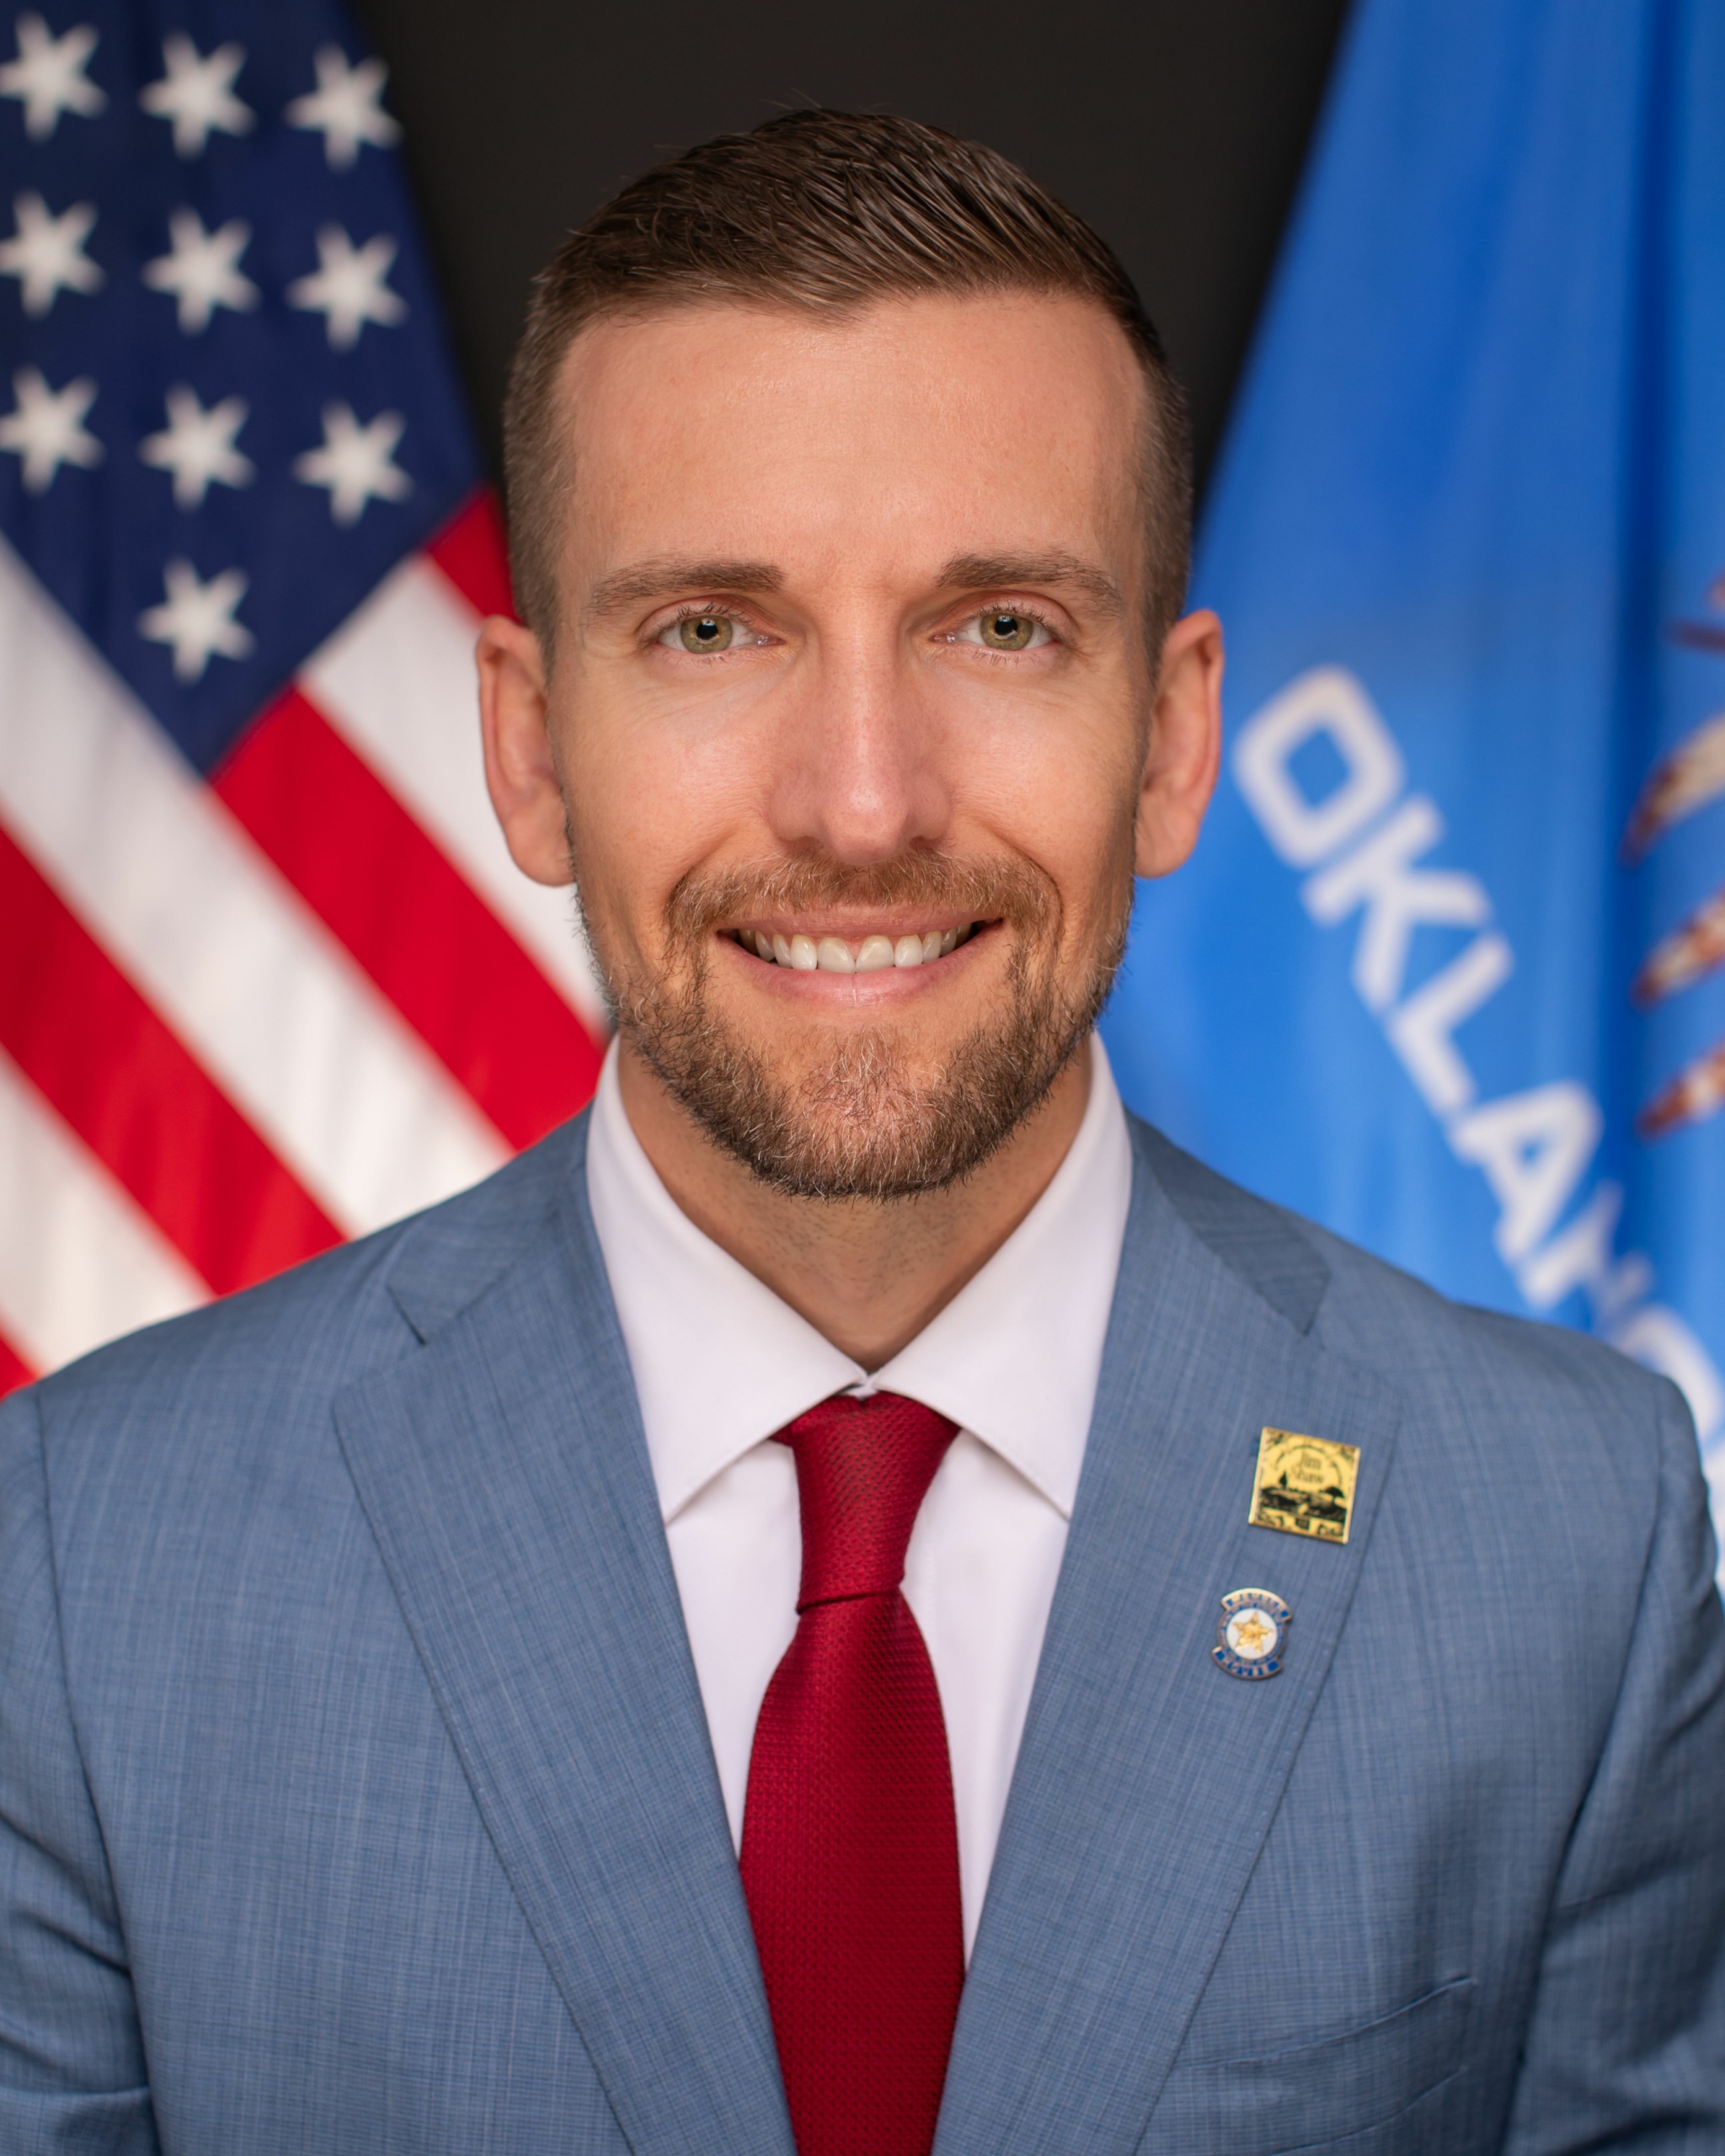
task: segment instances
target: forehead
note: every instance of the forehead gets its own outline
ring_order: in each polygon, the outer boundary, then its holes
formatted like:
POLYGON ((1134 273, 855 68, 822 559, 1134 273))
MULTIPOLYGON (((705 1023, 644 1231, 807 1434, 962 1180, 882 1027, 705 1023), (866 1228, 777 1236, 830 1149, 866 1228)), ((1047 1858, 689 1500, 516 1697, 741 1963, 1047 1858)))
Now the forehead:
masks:
POLYGON ((1097 303, 1070 296, 994 295, 885 301, 838 320, 785 309, 699 304, 593 324, 577 337, 561 371, 558 420, 574 475, 567 544, 589 568, 636 553, 718 553, 780 561, 789 556, 900 558, 1054 547, 1118 557, 1135 538, 1140 441, 1148 392, 1127 337, 1097 303))

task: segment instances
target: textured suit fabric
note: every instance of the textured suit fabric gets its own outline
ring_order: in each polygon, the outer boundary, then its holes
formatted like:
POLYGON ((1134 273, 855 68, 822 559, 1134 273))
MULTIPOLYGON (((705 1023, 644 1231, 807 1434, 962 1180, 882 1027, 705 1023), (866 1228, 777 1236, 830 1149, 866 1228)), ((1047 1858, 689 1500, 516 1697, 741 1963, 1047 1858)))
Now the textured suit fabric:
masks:
MULTIPOLYGON (((104 1350, 0 1408, 0 2149, 119 2152, 553 2150, 586 2156, 791 2156, 771 2028, 625 1362, 585 1205, 579 1122, 476 1191, 259 1290, 104 1350)), ((1371 2156, 1725 2148, 1725 1641, 1691 1430, 1673 1390, 1579 1337, 1468 1311, 1220 1182, 1139 1126, 1130 1224, 1083 1479, 955 2037, 937 2156, 1251 2156, 1322 2148, 1371 2156), (1257 1433, 1266 1422, 1359 1444, 1361 1476, 1345 1548, 1246 1526, 1257 1433), (1220 1595, 1244 1584, 1274 1589, 1295 1612, 1284 1674, 1242 1684, 1210 1661, 1220 1595)))

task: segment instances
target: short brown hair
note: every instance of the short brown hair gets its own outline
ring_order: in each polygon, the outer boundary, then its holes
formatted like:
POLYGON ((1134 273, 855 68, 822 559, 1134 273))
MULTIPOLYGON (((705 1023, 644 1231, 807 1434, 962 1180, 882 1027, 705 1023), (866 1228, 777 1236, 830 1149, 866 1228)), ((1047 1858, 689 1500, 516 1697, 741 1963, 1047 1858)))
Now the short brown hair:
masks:
POLYGON ((708 301, 777 306, 841 316, 886 297, 1012 291, 1076 294, 1097 301, 1124 331, 1140 362, 1150 397, 1142 483, 1148 540, 1147 628, 1156 650, 1183 602, 1189 558, 1190 456, 1184 398, 1130 280, 1104 240, 1016 166, 991 149, 903 118, 809 109, 779 115, 745 134, 719 136, 638 178, 567 238, 536 282, 525 329, 515 357, 505 409, 505 465, 512 574, 521 613, 548 648, 555 627, 556 533, 563 493, 554 396, 562 363, 577 332, 596 318, 708 301))

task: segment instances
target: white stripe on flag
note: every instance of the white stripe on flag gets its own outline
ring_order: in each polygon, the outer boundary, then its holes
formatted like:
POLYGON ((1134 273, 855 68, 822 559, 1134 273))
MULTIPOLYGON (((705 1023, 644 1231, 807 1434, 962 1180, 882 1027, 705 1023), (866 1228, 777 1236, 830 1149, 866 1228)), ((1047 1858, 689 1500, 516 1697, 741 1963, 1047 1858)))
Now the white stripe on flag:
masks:
POLYGON ((309 699, 415 818, 590 1027, 603 1032, 603 1008, 568 890, 541 886, 526 877, 511 860, 490 805, 484 780, 473 653, 480 617, 430 563, 417 554, 404 560, 300 670, 299 684, 309 699))
POLYGON ((195 1306, 208 1299, 208 1290, 146 1215, 52 1112, 3 1051, 0 1053, 0 1330, 35 1369, 48 1371, 112 1337, 195 1306))
POLYGON ((8 546, 0 542, 0 811, 62 897, 320 1204, 347 1234, 362 1233, 468 1185, 509 1157, 502 1139, 262 855, 8 546))

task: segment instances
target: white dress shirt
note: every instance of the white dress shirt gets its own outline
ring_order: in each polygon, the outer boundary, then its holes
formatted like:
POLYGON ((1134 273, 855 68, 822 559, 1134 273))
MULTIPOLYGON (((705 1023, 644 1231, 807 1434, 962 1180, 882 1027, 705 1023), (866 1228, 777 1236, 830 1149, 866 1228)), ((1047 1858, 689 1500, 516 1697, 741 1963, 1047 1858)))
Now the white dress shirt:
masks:
POLYGON ((943 1704, 954 1788, 967 1957, 985 1892, 1084 1454, 1130 1199, 1132 1157, 1124 1113, 1100 1041, 1092 1039, 1090 1095, 1077 1136, 1041 1198, 991 1260, 915 1339, 872 1377, 693 1225, 672 1200, 638 1142, 622 1105, 613 1047, 604 1065, 590 1129, 586 1171, 591 1209, 638 1396, 644 1433, 734 1842, 740 1844, 754 1727, 768 1683, 796 1630, 801 1536, 794 1458, 772 1435, 820 1401, 841 1390, 888 1390, 918 1400, 960 1426, 922 1503, 908 1549, 904 1591, 928 1646, 943 1704))

